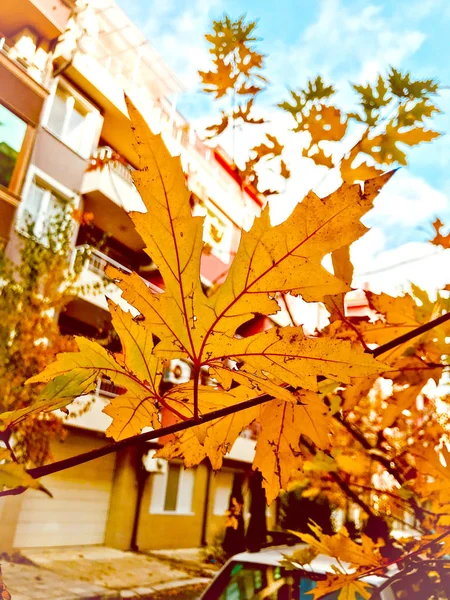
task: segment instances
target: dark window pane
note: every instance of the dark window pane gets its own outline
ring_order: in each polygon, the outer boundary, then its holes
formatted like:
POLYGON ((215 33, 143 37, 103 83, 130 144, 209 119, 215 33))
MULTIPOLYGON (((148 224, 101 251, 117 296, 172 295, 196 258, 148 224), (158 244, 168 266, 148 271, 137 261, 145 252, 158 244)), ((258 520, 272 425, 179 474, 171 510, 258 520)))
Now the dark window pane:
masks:
POLYGON ((175 511, 177 506, 178 489, 179 485, 180 471, 180 465, 175 465, 169 464, 168 469, 168 475, 164 507, 164 511, 175 511))
POLYGON ((25 122, 23 121, 2 105, 0 105, 0 186, 9 187, 16 162, 21 149, 27 126, 25 122))

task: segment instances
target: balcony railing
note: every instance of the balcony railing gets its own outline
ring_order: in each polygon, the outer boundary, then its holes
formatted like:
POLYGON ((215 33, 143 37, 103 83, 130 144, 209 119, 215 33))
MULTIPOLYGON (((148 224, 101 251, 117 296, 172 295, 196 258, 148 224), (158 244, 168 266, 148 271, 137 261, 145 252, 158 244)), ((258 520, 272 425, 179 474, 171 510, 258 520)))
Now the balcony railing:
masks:
MULTIPOLYGON (((85 243, 84 245, 76 246, 73 250, 71 261, 71 268, 73 268, 78 255, 87 256, 85 268, 95 274, 103 277, 107 280, 109 279, 105 273, 106 266, 110 265, 126 273, 131 273, 132 270, 105 254, 96 248, 85 243)), ((140 275, 142 280, 154 293, 161 293, 163 290, 153 284, 140 275)))
POLYGON ((108 166, 123 179, 131 185, 134 185, 132 175, 133 167, 126 162, 118 153, 108 146, 100 146, 92 153, 90 170, 94 170, 104 168, 104 166, 108 166))
POLYGON ((36 48, 34 52, 27 56, 14 44, 4 36, 0 35, 0 52, 4 54, 30 76, 38 83, 44 86, 47 86, 51 70, 50 66, 51 64, 50 55, 40 48, 36 48), (38 57, 38 52, 43 58, 40 60, 36 60, 38 57), (31 54, 33 55, 31 59, 31 54))
POLYGON ((120 269, 129 273, 132 271, 92 246, 86 244, 77 246, 73 249, 71 260, 71 268, 73 268, 79 255, 83 256, 87 262, 83 267, 94 273, 106 277, 105 272, 104 272, 107 265, 112 265, 119 269, 120 269))

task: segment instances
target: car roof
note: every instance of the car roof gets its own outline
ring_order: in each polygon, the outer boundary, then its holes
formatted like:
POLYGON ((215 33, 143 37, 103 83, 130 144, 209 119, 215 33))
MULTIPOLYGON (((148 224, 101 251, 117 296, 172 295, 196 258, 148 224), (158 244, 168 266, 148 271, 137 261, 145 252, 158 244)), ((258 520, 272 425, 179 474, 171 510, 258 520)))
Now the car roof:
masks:
MULTIPOLYGON (((292 555, 294 552, 308 548, 307 544, 296 544, 294 545, 283 545, 264 548, 257 552, 244 552, 234 555, 232 560, 237 561, 276 566, 281 564, 285 556, 292 555)), ((312 562, 309 569, 318 573, 325 573, 330 572, 332 564, 336 564, 335 560, 328 556, 322 555, 318 555, 312 562)))
MULTIPOLYGON (((257 552, 244 552, 234 555, 229 562, 241 562, 272 566, 279 566, 286 556, 291 556, 294 552, 308 548, 308 544, 296 544, 294 545, 283 545, 264 548, 257 552)), ((328 574, 333 572, 333 566, 337 567, 341 566, 348 567, 345 563, 340 565, 336 559, 326 555, 320 554, 305 566, 298 565, 303 571, 320 574, 328 574)), ((376 586, 379 585, 386 579, 381 577, 372 576, 363 579, 376 586)))

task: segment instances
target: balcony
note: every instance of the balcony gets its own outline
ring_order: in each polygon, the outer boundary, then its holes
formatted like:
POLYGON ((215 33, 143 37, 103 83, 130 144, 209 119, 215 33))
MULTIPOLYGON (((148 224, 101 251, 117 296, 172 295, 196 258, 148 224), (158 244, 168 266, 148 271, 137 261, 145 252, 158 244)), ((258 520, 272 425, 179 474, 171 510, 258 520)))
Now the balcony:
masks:
POLYGON ((38 60, 33 59, 38 56, 38 50, 31 48, 30 52, 20 48, 19 42, 15 45, 0 33, 0 79, 2 83, 0 90, 0 99, 19 111, 33 126, 37 126, 44 101, 49 94, 45 86, 49 70, 45 51, 39 55, 38 60))
POLYGON ((78 282, 79 294, 82 299, 106 311, 109 311, 105 294, 115 302, 123 305, 123 309, 129 309, 129 305, 121 299, 121 290, 106 276, 104 272, 107 265, 111 265, 126 272, 130 272, 129 270, 100 251, 87 245, 75 247, 72 256, 72 267, 78 259, 83 259, 87 256, 79 277, 78 282))
MULTIPOLYGON (((105 275, 105 270, 108 265, 113 266, 127 273, 131 273, 131 270, 108 256, 97 249, 86 245, 74 247, 71 263, 72 269, 78 257, 87 257, 79 277, 78 284, 81 298, 86 301, 106 311, 109 311, 107 301, 105 295, 119 305, 125 310, 131 310, 136 315, 136 310, 127 303, 122 297, 122 291, 118 288, 114 282, 105 275)), ((162 293, 160 289, 143 278, 142 279, 153 292, 162 293)))
POLYGON ((1 0, 1 4, 2 20, 1 25, 4 33, 11 35, 25 25, 36 31, 40 37, 50 41, 58 37, 65 29, 73 9, 75 8, 76 0, 19 0, 1 0))
POLYGON ((51 73, 51 66, 49 62, 49 53, 44 51, 42 47, 37 47, 35 42, 25 29, 20 37, 15 43, 4 36, 0 38, 0 47, 1 53, 26 73, 36 82, 45 87, 51 73))
POLYGON ((88 198, 102 201, 107 200, 111 201, 121 208, 127 211, 136 211, 145 212, 145 206, 141 198, 134 185, 132 177, 132 167, 114 151, 110 147, 104 146, 96 149, 91 159, 91 165, 86 173, 82 184, 81 193, 88 198))
POLYGON ((69 405, 69 415, 65 415, 60 410, 58 414, 63 420, 65 424, 93 431, 101 432, 105 432, 111 422, 111 417, 102 412, 111 397, 112 398, 125 391, 106 379, 99 377, 95 392, 76 398, 73 403, 69 405))
POLYGON ((132 167, 114 151, 106 146, 97 148, 91 159, 91 164, 84 176, 81 186, 81 192, 84 197, 84 211, 94 214, 94 224, 129 248, 135 251, 143 250, 144 245, 130 218, 126 213, 133 211, 145 212, 146 208, 132 180, 132 167))

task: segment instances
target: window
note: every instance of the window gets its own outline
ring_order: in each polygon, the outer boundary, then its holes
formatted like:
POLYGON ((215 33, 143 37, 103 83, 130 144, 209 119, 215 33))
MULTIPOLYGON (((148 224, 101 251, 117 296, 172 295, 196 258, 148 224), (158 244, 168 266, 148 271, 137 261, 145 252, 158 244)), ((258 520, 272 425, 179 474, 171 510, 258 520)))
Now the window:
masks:
POLYGON ((32 167, 29 172, 28 179, 24 187, 24 198, 19 210, 17 220, 17 228, 23 233, 33 234, 37 238, 45 245, 48 227, 58 222, 61 217, 71 209, 77 206, 77 200, 72 191, 59 183, 51 179, 43 172, 35 167, 32 167))
POLYGON ((213 514, 219 516, 224 516, 229 507, 230 495, 233 485, 234 473, 229 471, 220 471, 215 474, 215 490, 213 510, 213 514))
POLYGON ((49 100, 51 103, 46 122, 47 129, 51 132, 73 150, 86 158, 90 156, 92 152, 95 140, 99 115, 97 110, 95 109, 80 95, 59 83, 52 98, 49 100))
POLYGON ((10 189, 12 183, 13 175, 27 130, 27 124, 4 106, 0 104, 0 185, 10 189))
POLYGON ((33 179, 24 204, 24 208, 21 223, 21 229, 27 229, 28 223, 33 223, 33 232, 36 237, 41 237, 43 233, 46 223, 52 222, 52 219, 65 210, 67 204, 62 197, 48 187, 47 187, 37 179, 33 179))
POLYGON ((156 473, 153 475, 151 500, 150 505, 150 513, 170 513, 183 514, 187 515, 192 514, 192 505, 195 476, 195 469, 186 469, 180 464, 172 463, 168 463, 166 471, 162 473, 156 473))

